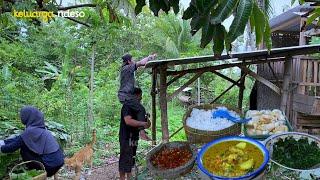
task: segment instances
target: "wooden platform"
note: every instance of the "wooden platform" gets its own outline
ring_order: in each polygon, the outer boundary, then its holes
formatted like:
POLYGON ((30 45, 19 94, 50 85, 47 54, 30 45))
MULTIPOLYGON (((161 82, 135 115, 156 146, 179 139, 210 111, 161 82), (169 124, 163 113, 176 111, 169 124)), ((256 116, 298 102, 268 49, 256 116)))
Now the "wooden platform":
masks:
POLYGON ((320 135, 320 116, 314 116, 301 113, 297 113, 297 130, 300 132, 302 132, 314 135, 320 135))
POLYGON ((311 96, 297 93, 293 95, 293 110, 308 115, 315 116, 319 116, 319 120, 320 118, 320 97, 318 96, 311 96))

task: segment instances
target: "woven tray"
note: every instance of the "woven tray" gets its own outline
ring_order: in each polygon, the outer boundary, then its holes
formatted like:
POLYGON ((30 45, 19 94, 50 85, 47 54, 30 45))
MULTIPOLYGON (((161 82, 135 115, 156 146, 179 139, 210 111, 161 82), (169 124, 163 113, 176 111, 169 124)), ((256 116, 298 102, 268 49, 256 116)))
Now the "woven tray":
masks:
POLYGON ((32 160, 30 161, 26 161, 16 165, 13 167, 9 175, 11 180, 12 178, 13 180, 12 175, 13 173, 16 168, 23 165, 30 163, 35 163, 39 164, 41 168, 44 172, 41 174, 32 178, 32 180, 46 180, 47 178, 47 174, 44 166, 41 162, 32 160))
POLYGON ((197 151, 196 147, 192 145, 187 142, 179 141, 174 141, 176 142, 171 142, 163 144, 161 144, 153 149, 148 153, 146 159, 147 157, 146 163, 147 161, 147 167, 153 176, 167 179, 171 179, 179 177, 189 172, 193 168, 196 157, 197 151), (158 152, 163 148, 176 148, 178 147, 186 147, 192 154, 192 156, 190 160, 185 164, 179 167, 173 169, 161 170, 155 167, 151 162, 151 158, 154 154, 158 152))
POLYGON ((190 106, 183 118, 183 125, 188 141, 189 142, 195 144, 202 144, 210 142, 215 139, 225 136, 239 135, 241 132, 241 124, 239 124, 235 123, 235 124, 227 128, 221 130, 215 131, 207 131, 195 129, 186 125, 186 121, 188 117, 190 117, 191 113, 194 108, 199 109, 211 110, 216 108, 219 107, 224 107, 229 108, 227 109, 237 112, 241 117, 241 111, 237 109, 229 107, 225 105, 215 104, 204 104, 202 105, 198 105, 190 106))

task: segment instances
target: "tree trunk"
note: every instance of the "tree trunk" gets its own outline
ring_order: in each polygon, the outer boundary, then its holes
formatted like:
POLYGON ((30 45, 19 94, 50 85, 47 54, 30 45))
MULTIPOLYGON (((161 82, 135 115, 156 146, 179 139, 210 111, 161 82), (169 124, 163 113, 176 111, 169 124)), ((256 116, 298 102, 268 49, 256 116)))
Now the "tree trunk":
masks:
POLYGON ((93 44, 92 49, 91 63, 90 78, 90 90, 89 94, 88 111, 89 128, 90 130, 92 126, 94 121, 94 105, 93 101, 94 95, 94 72, 95 56, 95 44, 93 44))

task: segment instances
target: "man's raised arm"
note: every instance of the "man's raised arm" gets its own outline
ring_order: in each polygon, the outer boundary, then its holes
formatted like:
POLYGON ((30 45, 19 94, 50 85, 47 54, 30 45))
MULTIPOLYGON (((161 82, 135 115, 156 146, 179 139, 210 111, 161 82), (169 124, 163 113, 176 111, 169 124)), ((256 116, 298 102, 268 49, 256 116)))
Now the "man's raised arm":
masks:
POLYGON ((153 55, 149 55, 149 56, 144 58, 136 63, 136 68, 140 67, 141 66, 145 66, 148 61, 153 60, 156 58, 157 54, 151 54, 153 55))

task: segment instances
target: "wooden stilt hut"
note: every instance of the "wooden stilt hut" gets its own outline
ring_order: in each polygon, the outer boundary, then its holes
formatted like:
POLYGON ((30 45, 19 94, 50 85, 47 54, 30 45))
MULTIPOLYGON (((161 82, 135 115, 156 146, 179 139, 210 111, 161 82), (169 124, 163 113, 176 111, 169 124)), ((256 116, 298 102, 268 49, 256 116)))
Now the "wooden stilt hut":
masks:
MULTIPOLYGON (((281 108, 286 114, 293 126, 296 130, 313 134, 319 134, 320 130, 320 76, 319 57, 302 55, 293 57, 292 62, 290 66, 284 62, 273 62, 262 64, 257 66, 257 74, 274 83, 287 89, 282 89, 288 91, 288 96, 284 98, 280 92, 280 94, 270 90, 267 86, 257 81, 257 93, 251 93, 253 94, 257 94, 257 97, 250 97, 252 98, 256 98, 257 105, 257 109, 264 109, 281 108), (289 77, 289 73, 291 75, 289 83, 285 82, 285 78, 289 77), (284 70, 287 68, 291 68, 290 72, 284 70), (286 104, 282 103, 286 100, 286 104)), ((306 20, 308 15, 314 8, 309 5, 300 5, 270 20, 270 23, 272 31, 272 40, 274 48, 295 46, 300 45, 305 45, 309 43, 311 36, 320 34, 319 33, 314 24, 306 26, 306 20)))
POLYGON ((154 142, 156 142, 156 108, 158 101, 160 106, 160 111, 162 134, 162 142, 168 142, 170 138, 184 127, 178 129, 170 135, 168 127, 168 120, 170 120, 167 111, 167 103, 170 101, 184 89, 196 80, 197 78, 206 73, 213 73, 232 83, 230 87, 225 87, 226 90, 216 97, 211 103, 215 102, 231 89, 235 87, 239 88, 238 108, 242 110, 243 94, 245 87, 245 79, 247 76, 251 76, 269 88, 281 96, 280 104, 282 108, 288 107, 289 101, 288 101, 292 87, 288 86, 291 84, 293 61, 296 55, 303 55, 315 53, 320 51, 320 45, 309 45, 305 46, 300 46, 280 48, 275 48, 270 51, 264 50, 249 52, 236 53, 227 55, 222 55, 218 60, 213 56, 206 56, 187 58, 160 60, 151 61, 147 63, 146 68, 152 68, 152 88, 151 92, 152 100, 152 137, 154 142), (267 64, 276 62, 284 62, 283 70, 284 74, 282 82, 280 86, 249 69, 249 65, 267 64), (169 94, 167 90, 171 84, 187 74, 194 74, 188 81, 175 91, 173 93, 169 94), (219 72, 221 69, 237 67, 241 70, 241 76, 237 79, 233 79, 219 72), (175 68, 179 65, 183 65, 195 63, 200 63, 205 64, 197 68, 186 69, 182 69, 175 68), (159 98, 157 100, 157 94, 159 98))

